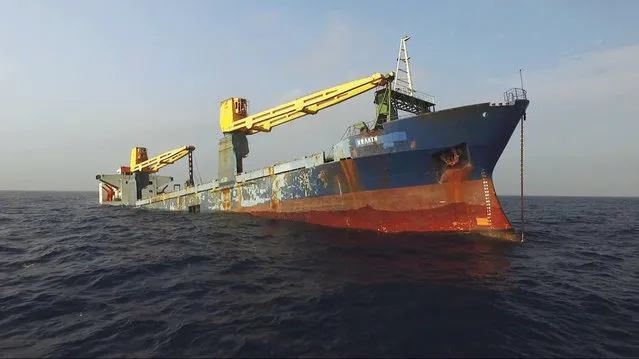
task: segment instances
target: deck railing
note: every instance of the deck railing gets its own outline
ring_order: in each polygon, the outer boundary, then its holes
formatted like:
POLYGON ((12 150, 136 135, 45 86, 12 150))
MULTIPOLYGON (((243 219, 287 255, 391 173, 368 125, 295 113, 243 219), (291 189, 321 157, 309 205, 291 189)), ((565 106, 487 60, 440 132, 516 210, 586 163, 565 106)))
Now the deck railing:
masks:
POLYGON ((418 99, 426 101, 434 104, 435 100, 434 96, 431 95, 424 92, 419 91, 415 90, 411 90, 407 88, 400 86, 399 86, 391 88, 395 91, 414 97, 418 99))
POLYGON ((511 104, 515 102, 517 100, 523 100, 527 99, 527 93, 524 89, 518 88, 512 88, 510 89, 504 93, 504 99, 506 103, 511 104))

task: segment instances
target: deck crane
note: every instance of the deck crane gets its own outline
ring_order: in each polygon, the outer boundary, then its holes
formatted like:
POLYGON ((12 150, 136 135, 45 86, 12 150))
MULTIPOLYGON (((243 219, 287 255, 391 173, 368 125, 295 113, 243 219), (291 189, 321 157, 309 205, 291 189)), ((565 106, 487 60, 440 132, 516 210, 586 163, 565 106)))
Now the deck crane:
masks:
POLYGON ((166 152, 149 159, 146 147, 135 147, 131 150, 130 167, 121 166, 116 174, 101 174, 96 176, 96 179, 100 181, 100 203, 111 203, 123 201, 127 203, 133 203, 138 200, 151 197, 164 191, 173 180, 173 178, 168 176, 158 176, 156 173, 162 168, 177 161, 182 158, 188 155, 189 163, 189 178, 186 183, 187 186, 194 186, 193 178, 192 153, 196 148, 193 146, 183 146, 166 152))
POLYGON ((160 169, 179 160, 188 154, 189 179, 187 183, 189 186, 194 184, 193 178, 192 153, 196 148, 193 146, 183 146, 178 148, 171 150, 151 158, 148 158, 147 149, 144 147, 134 147, 131 152, 130 167, 130 172, 156 173, 160 169))
POLYGON ((313 115, 322 110, 340 103, 380 86, 386 86, 394 80, 396 74, 392 72, 386 74, 376 73, 368 77, 349 82, 316 92, 270 109, 248 116, 247 99, 231 97, 221 102, 220 107, 220 127, 225 136, 220 142, 218 166, 220 186, 235 183, 236 175, 243 172, 242 160, 249 154, 247 135, 263 132, 269 132, 275 127, 307 115, 313 115))
POLYGON ((376 73, 370 76, 316 92, 298 99, 250 116, 247 115, 247 100, 242 98, 228 98, 221 103, 220 118, 220 125, 223 133, 228 133, 235 131, 241 131, 247 134, 253 134, 259 132, 270 132, 272 128, 309 114, 313 115, 322 110, 352 98, 377 87, 386 85, 394 79, 396 75, 392 72, 387 74, 376 73))
POLYGON ((192 156, 192 152, 196 148, 193 146, 182 146, 182 147, 171 150, 156 156, 150 159, 148 157, 146 148, 142 147, 134 147, 131 152, 130 171, 133 172, 140 171, 150 173, 154 173, 166 165, 172 164, 187 155, 192 156))

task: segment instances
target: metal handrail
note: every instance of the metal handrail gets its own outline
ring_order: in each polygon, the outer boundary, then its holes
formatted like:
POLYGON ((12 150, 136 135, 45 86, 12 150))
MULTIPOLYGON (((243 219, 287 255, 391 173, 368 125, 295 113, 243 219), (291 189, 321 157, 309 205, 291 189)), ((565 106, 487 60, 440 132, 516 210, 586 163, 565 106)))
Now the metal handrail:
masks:
POLYGON ((393 90, 416 98, 422 100, 432 103, 435 103, 435 97, 427 93, 415 90, 411 90, 405 87, 397 86, 393 88, 393 90))
POLYGON ((505 102, 511 104, 515 102, 517 100, 526 100, 527 98, 527 94, 526 90, 519 88, 512 88, 505 92, 504 93, 504 98, 505 102))

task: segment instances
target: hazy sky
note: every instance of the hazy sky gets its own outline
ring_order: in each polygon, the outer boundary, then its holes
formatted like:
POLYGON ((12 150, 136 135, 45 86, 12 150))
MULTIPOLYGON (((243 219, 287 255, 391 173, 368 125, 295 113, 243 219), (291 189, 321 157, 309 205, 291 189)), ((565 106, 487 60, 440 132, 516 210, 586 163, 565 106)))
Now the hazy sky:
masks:
MULTIPOLYGON (((249 99, 251 114, 321 89, 380 72, 394 71, 399 42, 402 35, 412 36, 408 44, 416 89, 434 95, 439 109, 476 102, 500 101, 506 89, 519 85, 518 68, 524 68, 524 81, 531 103, 526 124, 526 192, 530 194, 575 195, 639 195, 639 118, 637 108, 639 95, 639 1, 619 1, 422 1, 302 1, 124 0, 120 1, 8 0, 0 1, 0 189, 97 190, 96 174, 114 172, 119 165, 127 165, 132 146, 146 146, 152 156, 183 145, 194 145, 198 172, 205 181, 217 176, 217 148, 221 132, 219 126, 219 102, 234 95, 249 99)), ((337 106, 274 129, 272 133, 251 136, 248 169, 329 149, 352 123, 373 118, 372 91, 337 106)), ((494 173, 498 194, 513 194, 519 191, 519 140, 517 128, 494 173)), ((187 165, 185 159, 160 171, 184 183, 187 165)))

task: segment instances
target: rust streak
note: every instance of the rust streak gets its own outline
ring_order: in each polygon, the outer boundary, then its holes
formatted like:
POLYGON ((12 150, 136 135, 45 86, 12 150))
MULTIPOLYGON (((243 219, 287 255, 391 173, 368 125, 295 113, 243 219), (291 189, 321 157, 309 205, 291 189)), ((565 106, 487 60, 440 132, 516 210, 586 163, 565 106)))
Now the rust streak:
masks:
POLYGON ((228 211, 230 210, 230 189, 228 188, 226 188, 221 190, 222 198, 222 206, 223 210, 228 211))
POLYGON ((277 177, 273 182, 272 193, 272 197, 270 202, 270 206, 271 210, 275 212, 279 212, 280 208, 280 202, 278 198, 280 183, 280 181, 277 177))
POLYGON ((324 188, 327 188, 328 184, 326 178, 327 171, 325 170, 321 170, 319 177, 322 182, 324 186, 324 188))
POLYGON ((361 191, 361 187, 358 176, 354 161, 353 159, 348 159, 340 161, 340 165, 346 181, 348 186, 348 192, 357 192, 361 191))
POLYGON ((444 173, 441 178, 441 182, 444 183, 460 182, 466 179, 472 171, 473 167, 471 164, 467 164, 460 168, 452 168, 446 169, 444 173))
POLYGON ((237 195, 237 200, 235 201, 236 207, 239 209, 237 210, 241 210, 242 206, 242 185, 240 184, 236 184, 235 187, 237 195))

